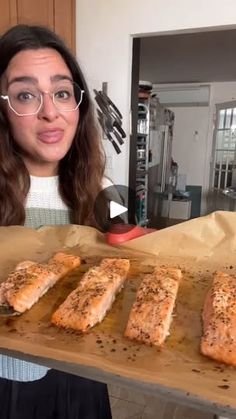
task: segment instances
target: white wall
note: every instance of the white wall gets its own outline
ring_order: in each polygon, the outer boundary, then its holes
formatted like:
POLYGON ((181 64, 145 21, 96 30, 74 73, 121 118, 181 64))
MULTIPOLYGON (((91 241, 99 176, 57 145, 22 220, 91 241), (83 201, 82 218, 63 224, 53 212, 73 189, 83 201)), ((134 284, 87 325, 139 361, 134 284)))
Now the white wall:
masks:
POLYGON ((170 109, 175 113, 175 119, 173 135, 173 143, 172 154, 174 159, 178 164, 179 168, 178 170, 179 174, 187 174, 187 185, 199 185, 204 186, 204 173, 206 154, 208 132, 209 112, 209 107, 175 107, 170 109))
MULTIPOLYGON (((108 81, 108 94, 117 105, 124 116, 124 129, 129 135, 129 118, 131 83, 132 41, 131 35, 156 34, 167 32, 182 31, 186 30, 191 31, 197 29, 223 26, 227 29, 228 25, 235 25, 236 0, 225 0, 223 4, 221 0, 181 0, 168 2, 163 0, 109 0, 77 0, 76 5, 77 57, 87 78, 90 88, 100 89, 103 81, 108 81)), ((128 164, 129 146, 127 141, 122 154, 113 158, 113 179, 115 183, 128 184, 128 164)), ((112 149, 108 144, 107 151, 108 156, 114 153, 112 149)))
POLYGON ((227 82, 223 83, 210 83, 210 102, 208 107, 187 107, 183 106, 170 108, 175 114, 173 142, 172 154, 174 159, 179 164, 179 173, 187 175, 187 185, 201 185, 203 190, 202 199, 202 215, 207 211, 207 203, 206 199, 209 186, 210 172, 210 164, 212 152, 212 144, 214 128, 214 123, 216 115, 216 104, 225 102, 229 102, 236 99, 236 82, 227 82))

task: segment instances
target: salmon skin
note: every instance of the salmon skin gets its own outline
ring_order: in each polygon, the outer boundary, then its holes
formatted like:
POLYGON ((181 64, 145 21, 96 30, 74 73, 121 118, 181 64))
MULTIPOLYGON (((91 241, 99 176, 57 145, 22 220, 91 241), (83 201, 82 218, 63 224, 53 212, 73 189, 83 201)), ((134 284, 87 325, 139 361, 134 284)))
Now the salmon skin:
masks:
POLYGON ((165 339, 169 334, 169 330, 172 318, 172 314, 174 307, 178 289, 182 274, 180 269, 156 267, 153 273, 145 275, 137 292, 136 299, 132 307, 124 335, 129 338, 145 343, 158 346, 162 345, 165 339))
POLYGON ((236 277, 222 272, 216 272, 213 279, 213 283, 211 288, 208 292, 205 300, 202 314, 203 326, 203 335, 201 341, 201 353, 209 357, 226 364, 236 366, 236 277))
POLYGON ((81 260, 79 256, 70 255, 62 252, 58 252, 49 260, 47 264, 41 264, 30 261, 24 261, 18 264, 13 272, 9 274, 8 278, 0 284, 0 305, 12 308, 16 311, 22 313, 31 308, 39 299, 41 297, 62 277, 81 264, 81 260))
POLYGON ((100 265, 90 269, 85 273, 76 289, 72 291, 66 299, 53 314, 52 319, 52 323, 58 326, 78 330, 84 332, 86 331, 97 323, 102 321, 106 314, 106 313, 111 307, 115 299, 116 294, 121 290, 128 273, 130 265, 130 261, 126 259, 104 258, 100 264, 100 265))

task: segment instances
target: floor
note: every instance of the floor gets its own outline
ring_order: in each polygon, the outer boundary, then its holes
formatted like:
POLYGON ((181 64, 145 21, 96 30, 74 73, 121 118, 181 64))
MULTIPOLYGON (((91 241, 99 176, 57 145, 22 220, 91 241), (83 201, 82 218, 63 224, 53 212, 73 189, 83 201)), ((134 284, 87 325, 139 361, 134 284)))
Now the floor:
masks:
POLYGON ((166 399, 150 397, 138 392, 131 391, 114 385, 108 385, 113 419, 214 419, 214 415, 210 413, 191 408, 178 405, 172 402, 164 400, 166 399))

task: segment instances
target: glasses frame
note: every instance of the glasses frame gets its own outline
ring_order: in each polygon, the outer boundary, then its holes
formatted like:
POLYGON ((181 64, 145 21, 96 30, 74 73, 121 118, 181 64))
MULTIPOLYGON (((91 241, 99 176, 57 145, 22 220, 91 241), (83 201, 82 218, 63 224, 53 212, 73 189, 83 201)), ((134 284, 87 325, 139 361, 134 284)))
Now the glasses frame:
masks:
POLYGON ((75 82, 71 82, 74 84, 80 89, 81 93, 80 101, 79 102, 74 109, 67 110, 63 110, 63 111, 59 109, 58 108, 54 101, 54 93, 52 93, 48 91, 39 91, 40 95, 40 103, 38 108, 37 111, 25 114, 19 113, 12 107, 9 96, 7 95, 0 95, 0 98, 4 100, 7 100, 9 108, 18 116, 30 116, 38 114, 41 109, 43 105, 43 94, 49 94, 51 98, 54 105, 59 112, 70 112, 74 111, 78 109, 82 101, 85 91, 81 89, 80 88, 75 82))

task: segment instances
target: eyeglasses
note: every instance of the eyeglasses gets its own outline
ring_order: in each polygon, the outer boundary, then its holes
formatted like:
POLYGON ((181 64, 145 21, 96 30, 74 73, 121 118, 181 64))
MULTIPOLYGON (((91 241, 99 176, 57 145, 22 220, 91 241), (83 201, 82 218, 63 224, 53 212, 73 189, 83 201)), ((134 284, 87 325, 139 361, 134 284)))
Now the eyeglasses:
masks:
POLYGON ((55 106, 60 112, 68 112, 76 110, 82 102, 84 91, 75 83, 68 80, 62 80, 56 84, 54 88, 51 92, 47 91, 42 92, 33 86, 24 82, 16 82, 9 86, 7 93, 7 95, 0 95, 0 99, 7 100, 10 108, 13 112, 19 116, 35 115, 39 112, 43 104, 45 93, 50 95, 55 106))

